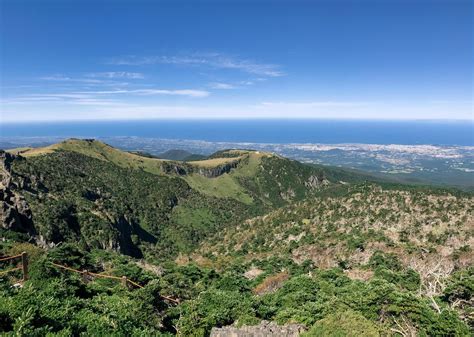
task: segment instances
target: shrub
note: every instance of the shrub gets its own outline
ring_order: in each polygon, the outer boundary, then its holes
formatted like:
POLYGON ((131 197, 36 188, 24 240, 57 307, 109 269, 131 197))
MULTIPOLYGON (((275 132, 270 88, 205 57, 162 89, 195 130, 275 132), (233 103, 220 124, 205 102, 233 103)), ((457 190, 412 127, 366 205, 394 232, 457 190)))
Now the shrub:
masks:
POLYGON ((380 329, 376 324, 368 320, 363 316, 361 314, 351 310, 338 312, 331 314, 320 320, 306 333, 301 336, 304 337, 357 337, 361 336, 368 337, 376 337, 380 336, 380 329))

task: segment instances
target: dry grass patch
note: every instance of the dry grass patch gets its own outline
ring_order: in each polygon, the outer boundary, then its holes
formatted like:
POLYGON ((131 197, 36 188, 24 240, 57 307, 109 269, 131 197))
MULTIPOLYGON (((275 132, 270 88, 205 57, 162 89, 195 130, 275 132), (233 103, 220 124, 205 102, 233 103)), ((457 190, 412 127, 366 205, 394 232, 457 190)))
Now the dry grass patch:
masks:
POLYGON ((284 272, 280 272, 280 273, 269 276, 266 278, 258 285, 253 289, 253 293, 257 295, 262 295, 273 292, 282 287, 285 281, 289 279, 289 275, 286 271, 284 272))

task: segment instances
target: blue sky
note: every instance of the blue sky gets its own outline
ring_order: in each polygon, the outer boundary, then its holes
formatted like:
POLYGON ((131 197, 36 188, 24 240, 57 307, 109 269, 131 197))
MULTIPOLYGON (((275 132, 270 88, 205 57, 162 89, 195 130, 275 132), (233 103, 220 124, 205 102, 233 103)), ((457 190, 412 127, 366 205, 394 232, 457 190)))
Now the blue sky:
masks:
POLYGON ((19 121, 159 118, 333 118, 396 119, 472 119, 473 73, 472 1, 389 1, 107 1, 46 1, 0 0, 1 58, 1 117, 4 122, 19 121))

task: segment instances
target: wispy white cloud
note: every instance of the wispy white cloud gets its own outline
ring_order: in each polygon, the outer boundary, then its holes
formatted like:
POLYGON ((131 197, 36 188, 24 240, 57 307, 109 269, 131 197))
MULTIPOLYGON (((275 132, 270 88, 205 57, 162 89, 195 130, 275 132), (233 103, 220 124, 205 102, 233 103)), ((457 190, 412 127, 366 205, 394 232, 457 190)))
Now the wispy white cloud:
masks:
POLYGON ((128 105, 125 103, 109 99, 87 98, 80 98, 82 99, 77 99, 70 102, 71 103, 77 105, 85 105, 93 107, 122 107, 128 105))
POLYGON ((186 56, 149 56, 145 57, 133 56, 128 56, 111 59, 106 63, 117 65, 135 65, 170 64, 196 66, 206 66, 221 69, 233 69, 256 75, 267 77, 275 77, 284 76, 285 74, 279 65, 260 63, 246 59, 241 59, 218 53, 197 53, 186 56))
POLYGON ((114 72, 100 72, 90 73, 86 74, 86 77, 97 78, 102 78, 115 79, 119 78, 124 79, 143 79, 145 78, 144 74, 136 72, 112 71, 114 72))
POLYGON ((173 95, 194 97, 198 98, 202 97, 206 97, 210 95, 210 92, 204 90, 186 89, 173 90, 163 89, 144 89, 126 90, 120 89, 118 90, 91 91, 78 92, 81 94, 96 95, 110 95, 125 94, 148 95, 173 95))
POLYGON ((248 86, 253 85, 254 85, 254 82, 252 81, 240 81, 239 84, 248 86))
POLYGON ((20 97, 24 99, 33 98, 60 98, 69 99, 84 98, 88 98, 91 96, 86 94, 80 93, 47 93, 45 94, 31 94, 26 96, 20 97))
POLYGON ((125 86, 130 84, 124 81, 120 81, 118 80, 139 79, 142 74, 138 73, 131 73, 123 72, 123 74, 119 72, 105 72, 103 73, 91 73, 80 76, 74 77, 62 74, 56 74, 45 76, 39 77, 38 80, 45 81, 55 83, 63 85, 67 84, 70 85, 79 85, 77 84, 96 86, 125 86))
MULTIPOLYGON (((122 96, 134 95, 143 96, 163 95, 180 96, 185 96, 193 98, 199 98, 206 97, 210 94, 209 91, 189 89, 172 90, 164 89, 146 89, 126 90, 118 89, 116 90, 82 91, 40 93, 36 93, 18 96, 7 99, 0 100, 1 106, 31 106, 35 109, 41 106, 45 107, 50 105, 51 109, 63 105, 71 106, 72 105, 80 105, 89 106, 92 108, 129 107, 128 99, 122 96)), ((134 105, 135 108, 139 106, 134 105)))
POLYGON ((77 94, 49 94, 45 95, 41 95, 20 97, 0 101, 0 104, 6 106, 17 106, 34 105, 34 109, 39 108, 42 106, 54 109, 58 106, 71 105, 87 105, 95 107, 104 106, 110 107, 115 106, 123 106, 123 103, 115 100, 109 99, 97 98, 92 96, 77 94))
POLYGON ((72 79, 71 77, 63 75, 64 74, 53 74, 55 75, 51 75, 40 77, 41 80, 52 81, 71 81, 72 79))
POLYGON ((247 86, 251 86, 255 84, 254 80, 245 80, 241 81, 238 81, 234 83, 220 82, 212 82, 208 84, 209 87, 213 89, 234 89, 241 88, 247 86))
POLYGON ((230 89, 234 89, 238 87, 232 84, 219 82, 214 82, 209 84, 209 87, 213 89, 225 89, 223 90, 230 89))
POLYGON ((123 95, 151 96, 158 95, 185 96, 193 98, 201 98, 209 96, 209 92, 204 90, 184 89, 177 90, 159 89, 147 89, 125 90, 119 89, 117 90, 83 91, 79 91, 59 93, 39 93, 24 95, 2 100, 1 104, 16 105, 21 105, 37 103, 40 104, 53 103, 62 103, 88 105, 97 105, 104 106, 109 104, 116 105, 120 102, 125 104, 126 100, 117 101, 116 99, 121 99, 123 95), (112 96, 114 99, 110 99, 112 96))
POLYGON ((104 83, 104 80, 91 78, 75 78, 71 77, 61 74, 53 74, 55 75, 51 75, 40 77, 39 79, 41 80, 57 82, 80 82, 93 84, 97 84, 104 83))

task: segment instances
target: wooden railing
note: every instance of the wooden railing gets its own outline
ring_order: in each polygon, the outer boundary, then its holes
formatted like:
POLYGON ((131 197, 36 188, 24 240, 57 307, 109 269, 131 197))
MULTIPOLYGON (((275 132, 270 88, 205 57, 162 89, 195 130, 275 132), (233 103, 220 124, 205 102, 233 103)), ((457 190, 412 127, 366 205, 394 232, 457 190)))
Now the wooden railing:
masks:
POLYGON ((7 261, 21 258, 21 265, 14 268, 8 269, 9 270, 0 271, 0 276, 6 274, 19 270, 22 270, 22 274, 23 276, 22 281, 26 281, 28 278, 28 256, 26 252, 21 252, 23 253, 13 256, 4 256, 0 257, 0 262, 5 262, 7 261))
MULTIPOLYGON (((90 281, 94 278, 105 278, 120 281, 123 286, 127 288, 131 285, 138 288, 143 288, 143 286, 131 280, 125 276, 115 276, 101 273, 97 273, 91 272, 87 270, 78 270, 70 267, 55 263, 51 262, 51 265, 57 268, 67 271, 81 274, 84 282, 86 283, 90 281)), ((21 258, 21 265, 4 271, 0 271, 0 276, 19 270, 22 270, 23 277, 22 280, 24 283, 28 278, 28 254, 25 252, 21 252, 23 253, 13 256, 6 256, 0 257, 0 262, 5 262, 7 261, 21 258)), ((179 300, 164 295, 160 295, 160 297, 175 304, 180 304, 179 300)))
MULTIPOLYGON (((104 278, 116 280, 121 282, 123 286, 128 288, 129 284, 138 288, 143 288, 143 286, 131 280, 125 276, 115 276, 101 273, 97 273, 91 272, 87 270, 79 270, 59 264, 51 262, 51 264, 55 267, 68 271, 81 274, 84 282, 89 282, 93 278, 104 278)), ((174 303, 179 304, 179 300, 167 296, 161 295, 159 296, 164 299, 174 303)))
MULTIPOLYGON (((139 288, 143 288, 143 286, 131 280, 125 276, 116 276, 99 273, 94 273, 87 270, 80 270, 76 269, 66 266, 57 263, 51 262, 51 265, 57 268, 75 273, 82 274, 82 279, 85 283, 89 282, 93 278, 105 278, 120 281, 124 287, 129 287, 129 285, 139 288)), ((22 282, 28 280, 28 254, 25 252, 21 252, 23 253, 13 256, 4 256, 0 257, 0 262, 4 262, 12 260, 21 258, 21 265, 16 267, 5 270, 0 270, 0 277, 5 274, 7 274, 18 270, 22 270, 23 276, 22 282)), ((175 304, 179 304, 179 300, 167 296, 161 295, 160 297, 175 304)))
POLYGON ((84 281, 85 282, 89 282, 91 278, 95 277, 98 278, 105 278, 117 280, 121 281, 122 285, 126 286, 127 288, 129 284, 130 284, 138 288, 144 288, 141 285, 129 279, 125 276, 120 277, 116 276, 99 273, 94 273, 87 270, 79 270, 55 263, 50 263, 54 266, 61 269, 81 274, 84 281))

